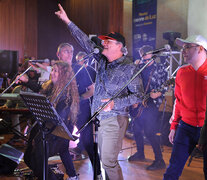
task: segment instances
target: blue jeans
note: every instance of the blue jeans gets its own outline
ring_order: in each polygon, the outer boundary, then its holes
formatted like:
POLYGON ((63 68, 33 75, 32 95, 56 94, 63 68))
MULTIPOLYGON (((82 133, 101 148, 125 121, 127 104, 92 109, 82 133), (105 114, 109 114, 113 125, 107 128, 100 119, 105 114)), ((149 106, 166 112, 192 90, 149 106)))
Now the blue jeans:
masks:
POLYGON ((205 178, 205 180, 207 180, 207 144, 203 153, 203 165, 204 163, 203 168, 205 178))
POLYGON ((174 143, 170 160, 170 163, 164 175, 164 180, 178 180, 181 175, 186 162, 188 158, 192 152, 198 142, 200 136, 200 132, 201 128, 200 127, 196 127, 189 125, 181 120, 177 129, 174 141, 174 143))
MULTIPOLYGON (((145 133, 146 138, 149 140, 149 141, 153 149, 153 151, 155 155, 155 160, 157 160, 158 161, 163 159, 160 144, 160 137, 157 135, 156 135, 159 131, 159 127, 160 123, 159 118, 159 113, 158 109, 151 99, 149 100, 147 104, 147 107, 144 108, 140 116, 136 117, 138 109, 133 109, 137 112, 134 113, 134 117, 132 117, 133 123, 133 130, 135 141, 136 141, 137 151, 140 156, 144 156, 144 135, 145 133), (144 131, 144 134, 143 134, 143 130, 144 131)), ((139 107, 142 108, 144 107, 139 107)))

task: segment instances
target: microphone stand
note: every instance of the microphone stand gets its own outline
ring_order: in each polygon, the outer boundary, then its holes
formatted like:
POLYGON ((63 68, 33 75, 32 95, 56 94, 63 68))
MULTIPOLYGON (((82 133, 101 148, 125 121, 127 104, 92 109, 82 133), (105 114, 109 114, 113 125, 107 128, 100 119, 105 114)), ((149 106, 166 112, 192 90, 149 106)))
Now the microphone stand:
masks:
MULTIPOLYGON (((98 152, 98 128, 100 125, 100 121, 96 118, 101 111, 112 101, 129 85, 147 66, 158 56, 154 55, 138 72, 122 87, 120 89, 115 95, 111 97, 108 101, 98 108, 98 109, 91 117, 88 122, 87 122, 75 133, 78 134, 80 133, 88 126, 89 122, 90 124, 93 120, 95 125, 94 142, 94 150, 97 150, 93 153, 95 153, 95 157, 94 159, 96 160, 97 158, 98 152)), ((94 180, 98 179, 97 178, 97 166, 96 161, 94 162, 94 180)))
POLYGON ((9 89, 14 85, 12 84, 15 84, 24 74, 32 68, 32 66, 31 66, 27 68, 23 73, 19 75, 19 77, 12 82, 9 87, 6 88, 0 95, 0 97, 9 89))

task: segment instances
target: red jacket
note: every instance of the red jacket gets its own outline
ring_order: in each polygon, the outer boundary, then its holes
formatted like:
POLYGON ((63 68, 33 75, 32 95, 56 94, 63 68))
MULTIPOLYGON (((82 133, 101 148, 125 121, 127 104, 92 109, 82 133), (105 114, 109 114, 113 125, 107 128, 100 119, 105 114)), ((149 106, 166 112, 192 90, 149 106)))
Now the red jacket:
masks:
POLYGON ((195 70, 191 65, 185 65, 179 69, 176 76, 175 85, 175 96, 176 98, 174 108, 174 118, 171 124, 171 129, 176 129, 178 124, 180 120, 182 120, 186 123, 192 126, 201 127, 203 126, 205 117, 206 106, 207 84, 207 59, 202 66, 196 71, 195 70))

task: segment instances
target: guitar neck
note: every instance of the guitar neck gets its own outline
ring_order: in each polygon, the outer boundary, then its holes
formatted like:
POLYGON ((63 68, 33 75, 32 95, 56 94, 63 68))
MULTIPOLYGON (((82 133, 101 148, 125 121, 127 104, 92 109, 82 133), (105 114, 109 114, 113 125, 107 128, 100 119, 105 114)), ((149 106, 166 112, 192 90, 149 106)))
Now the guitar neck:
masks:
MULTIPOLYGON (((170 78, 170 79, 163 83, 159 89, 157 89, 153 90, 154 93, 158 92, 162 92, 163 90, 171 85, 174 85, 174 80, 175 82, 174 78, 170 78)), ((144 96, 144 101, 148 100, 150 97, 150 93, 152 92, 148 93, 145 95, 144 96)))

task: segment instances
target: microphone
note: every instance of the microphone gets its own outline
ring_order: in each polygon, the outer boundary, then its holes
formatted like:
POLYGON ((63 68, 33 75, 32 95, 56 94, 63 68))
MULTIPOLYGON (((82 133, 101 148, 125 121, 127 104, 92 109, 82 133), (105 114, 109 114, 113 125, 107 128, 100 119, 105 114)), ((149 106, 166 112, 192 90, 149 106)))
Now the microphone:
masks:
POLYGON ((94 53, 97 54, 98 54, 98 53, 103 51, 103 48, 98 46, 97 45, 94 49, 94 53))
POLYGON ((166 50, 169 51, 171 50, 171 48, 169 44, 166 44, 166 46, 165 44, 163 48, 156 49, 152 51, 150 51, 144 54, 143 56, 150 54, 157 54, 161 52, 166 50))
POLYGON ((90 57, 95 54, 97 54, 101 52, 102 48, 98 47, 95 47, 92 52, 86 55, 81 59, 76 62, 81 62, 82 61, 89 58, 90 57))
POLYGON ((180 54, 180 51, 173 51, 167 52, 169 51, 165 52, 165 51, 161 53, 161 56, 167 56, 176 54, 180 54))
POLYGON ((34 63, 49 63, 50 62, 49 59, 42 59, 44 60, 39 59, 41 60, 29 60, 29 62, 34 63))

